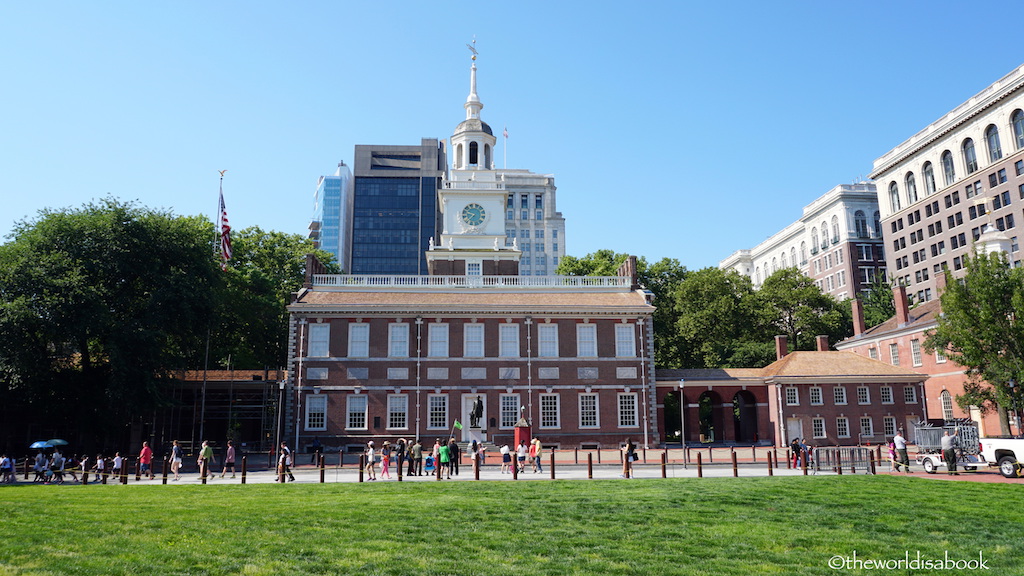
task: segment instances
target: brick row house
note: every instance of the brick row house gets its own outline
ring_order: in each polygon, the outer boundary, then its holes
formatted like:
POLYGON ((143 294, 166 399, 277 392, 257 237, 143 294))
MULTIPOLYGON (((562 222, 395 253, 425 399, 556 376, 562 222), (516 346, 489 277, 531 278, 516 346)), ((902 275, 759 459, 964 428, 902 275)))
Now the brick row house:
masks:
MULTIPOLYGON (((784 447, 795 438, 805 438, 811 444, 821 446, 871 444, 882 443, 899 429, 912 434, 913 423, 925 417, 924 386, 927 375, 847 352, 829 351, 826 337, 818 336, 818 351, 787 352, 786 338, 781 336, 776 338, 778 360, 761 369, 661 370, 657 372, 657 406, 664 411, 666 396, 683 397, 679 416, 663 414, 658 422, 680 423, 683 440, 688 443, 760 444, 784 447)), ((662 433, 677 431, 661 429, 662 433)))

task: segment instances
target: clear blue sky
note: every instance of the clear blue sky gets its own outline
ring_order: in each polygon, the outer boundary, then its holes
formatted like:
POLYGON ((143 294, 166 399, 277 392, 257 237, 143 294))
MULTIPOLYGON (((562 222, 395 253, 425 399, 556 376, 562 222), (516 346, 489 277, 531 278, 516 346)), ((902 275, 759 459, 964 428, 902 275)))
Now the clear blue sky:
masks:
POLYGON ((355 144, 417 144, 422 137, 447 138, 463 118, 470 63, 466 43, 477 36, 481 115, 497 132, 508 126, 508 167, 555 174, 569 254, 580 256, 604 247, 656 260, 668 256, 693 269, 710 266, 739 248, 749 248, 798 218, 802 207, 832 187, 868 175, 874 159, 1024 62, 1017 21, 1020 3, 904 2, 418 2, 8 2, 0 21, 0 237, 8 236, 14 223, 47 208, 75 207, 108 195, 181 214, 213 214, 217 204, 218 169, 228 169, 224 184, 229 218, 236 229, 252 225, 292 233, 306 233, 317 177, 352 159, 355 144))

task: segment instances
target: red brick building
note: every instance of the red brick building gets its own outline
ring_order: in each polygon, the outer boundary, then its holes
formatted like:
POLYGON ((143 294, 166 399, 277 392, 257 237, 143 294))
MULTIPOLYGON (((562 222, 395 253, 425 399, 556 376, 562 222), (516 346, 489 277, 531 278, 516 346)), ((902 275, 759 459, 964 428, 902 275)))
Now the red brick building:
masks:
MULTIPOLYGON (((924 417, 923 390, 926 375, 846 352, 829 351, 825 337, 819 337, 818 350, 787 353, 786 337, 778 336, 777 341, 778 360, 762 369, 662 370, 657 371, 657 406, 663 411, 667 395, 683 395, 681 414, 683 440, 688 443, 762 444, 785 446, 795 438, 806 438, 812 445, 849 445, 881 443, 898 429, 912 430, 912 423, 924 417)), ((663 413, 658 422, 670 419, 663 413)))
MULTIPOLYGON (((949 420, 969 417, 979 423, 979 430, 982 436, 1001 434, 999 416, 993 412, 983 416, 975 406, 966 411, 957 404, 956 397, 964 393, 964 383, 968 377, 964 367, 948 359, 939 351, 929 354, 923 348, 929 332, 935 328, 941 311, 941 301, 935 298, 910 309, 906 287, 900 286, 893 289, 897 315, 870 329, 865 328, 861 303, 857 300, 852 301, 854 317, 854 336, 837 344, 836 348, 887 363, 894 366, 905 366, 929 376, 924 389, 924 396, 927 418, 949 420)), ((938 286, 941 292, 941 281, 938 286)))

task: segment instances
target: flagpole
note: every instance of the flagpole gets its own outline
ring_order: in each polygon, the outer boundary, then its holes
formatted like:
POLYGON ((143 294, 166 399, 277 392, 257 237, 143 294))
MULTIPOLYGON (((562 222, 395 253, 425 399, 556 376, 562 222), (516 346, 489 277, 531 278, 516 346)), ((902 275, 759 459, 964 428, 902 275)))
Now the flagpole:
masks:
POLYGON ((503 168, 507 170, 507 146, 508 136, 507 125, 503 131, 504 142, 503 151, 503 161, 504 165, 503 168))

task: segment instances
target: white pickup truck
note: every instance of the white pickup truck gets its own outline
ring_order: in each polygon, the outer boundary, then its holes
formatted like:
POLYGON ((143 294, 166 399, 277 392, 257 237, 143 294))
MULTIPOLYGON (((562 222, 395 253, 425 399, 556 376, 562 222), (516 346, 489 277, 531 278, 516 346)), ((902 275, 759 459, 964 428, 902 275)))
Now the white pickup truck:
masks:
POLYGON ((1024 438, 1011 438, 989 437, 980 439, 982 455, 989 465, 997 465, 1001 474, 1007 478, 1017 478, 1024 462, 1024 438))

